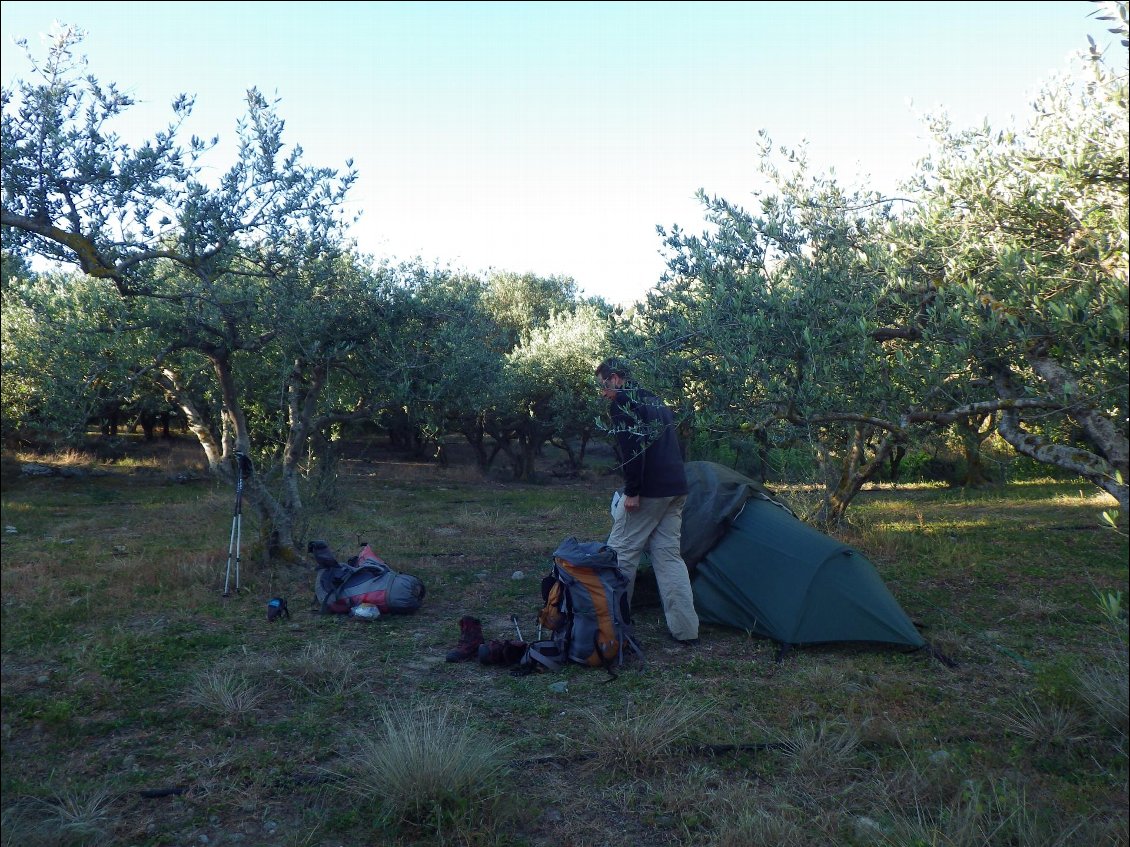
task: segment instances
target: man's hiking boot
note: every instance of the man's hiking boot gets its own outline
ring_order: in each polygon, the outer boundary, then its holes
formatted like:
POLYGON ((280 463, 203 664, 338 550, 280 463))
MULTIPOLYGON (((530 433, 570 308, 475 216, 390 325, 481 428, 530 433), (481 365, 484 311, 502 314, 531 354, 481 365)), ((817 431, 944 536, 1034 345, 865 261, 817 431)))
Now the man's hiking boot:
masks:
POLYGON ((525 654, 527 646, 525 642, 516 640, 492 640, 478 647, 477 655, 479 663, 485 665, 499 665, 506 666, 515 664, 520 661, 525 654))
POLYGON ((479 648, 483 643, 483 636, 481 622, 476 618, 469 616, 465 616, 459 620, 460 630, 460 637, 457 646, 446 654, 446 662, 453 662, 464 661, 476 657, 479 648))

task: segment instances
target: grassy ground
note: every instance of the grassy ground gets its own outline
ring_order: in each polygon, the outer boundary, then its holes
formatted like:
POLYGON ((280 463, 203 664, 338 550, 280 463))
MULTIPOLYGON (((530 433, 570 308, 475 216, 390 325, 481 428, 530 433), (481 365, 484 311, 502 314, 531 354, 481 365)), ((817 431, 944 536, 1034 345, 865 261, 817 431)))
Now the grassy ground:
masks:
POLYGON ((363 538, 393 566, 422 578, 428 593, 419 613, 368 622, 316 614, 311 567, 259 563, 253 521, 245 515, 241 590, 222 598, 234 493, 195 474, 192 456, 174 451, 105 464, 78 453, 54 463, 109 473, 15 479, 6 464, 3 503, 3 845, 525 845, 529 847, 823 845, 1121 845, 1127 843, 1127 664, 1125 604, 1102 608, 1100 597, 1127 594, 1127 538, 1099 525, 1105 502, 1077 483, 1043 483, 972 494, 922 486, 864 492, 842 537, 873 560, 893 593, 931 642, 959 663, 954 669, 924 655, 844 647, 797 650, 778 665, 773 645, 727 629, 705 628, 695 649, 669 642, 658 608, 637 609, 636 626, 648 660, 609 681, 602 672, 580 668, 518 678, 499 668, 443 661, 465 613, 481 618, 487 637, 511 638, 510 613, 531 628, 550 554, 563 537, 603 538, 609 529, 608 496, 617 483, 597 459, 581 477, 528 486, 481 479, 474 471, 390 461, 374 451, 349 461, 330 510, 314 516, 310 531, 346 558, 363 538), (275 595, 288 599, 291 619, 269 625, 265 602, 275 595))

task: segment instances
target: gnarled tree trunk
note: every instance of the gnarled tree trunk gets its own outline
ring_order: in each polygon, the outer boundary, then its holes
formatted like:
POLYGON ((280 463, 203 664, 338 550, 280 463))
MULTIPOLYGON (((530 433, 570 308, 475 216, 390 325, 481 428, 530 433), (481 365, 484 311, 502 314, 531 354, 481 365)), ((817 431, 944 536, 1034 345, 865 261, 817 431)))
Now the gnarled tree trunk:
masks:
MULTIPOLYGON (((1127 452, 1126 439, 1120 437, 1104 418, 1085 408, 1071 411, 1070 417, 1079 422, 1097 443, 1106 455, 1099 455, 1072 445, 1054 443, 1043 437, 1026 431, 1022 428, 1019 413, 1015 408, 1002 408, 997 431, 1017 452, 1041 462, 1079 474, 1115 498, 1123 515, 1130 513, 1130 489, 1127 484, 1126 460, 1127 452), (1120 463, 1115 464, 1108 456, 1120 463)), ((1016 392, 1011 373, 1005 365, 995 365, 992 370, 993 384, 999 396, 1005 400, 1015 399, 1016 392)), ((1044 360, 1043 370, 1055 377, 1058 366, 1048 367, 1049 360, 1044 360)))

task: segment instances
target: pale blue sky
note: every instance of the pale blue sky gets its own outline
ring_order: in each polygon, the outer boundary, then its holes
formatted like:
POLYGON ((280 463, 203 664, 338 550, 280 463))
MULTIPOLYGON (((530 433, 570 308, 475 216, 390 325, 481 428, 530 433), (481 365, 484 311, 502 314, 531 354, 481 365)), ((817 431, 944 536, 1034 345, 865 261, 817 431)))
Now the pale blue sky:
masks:
POLYGON ((703 229, 701 209, 692 196, 699 187, 747 205, 758 186, 757 131, 764 128, 776 143, 794 146, 807 138, 812 163, 847 180, 893 192, 927 150, 920 114, 944 108, 959 125, 1026 121, 1031 95, 1093 36, 1102 47, 1113 42, 1087 0, 1057 2, 725 3, 9 2, 2 4, 1 78, 5 86, 29 74, 26 60, 12 42, 25 37, 42 57, 38 39, 57 20, 84 28, 91 72, 102 81, 115 81, 143 104, 136 116, 148 132, 166 125, 171 98, 183 91, 197 96, 190 132, 231 139, 249 86, 279 97, 289 142, 302 145, 311 164, 340 168, 352 157, 361 177, 351 201, 364 215, 353 233, 364 251, 397 258, 416 257, 473 271, 492 269, 572 276, 585 291, 625 303, 642 295, 664 271, 656 225, 703 229))

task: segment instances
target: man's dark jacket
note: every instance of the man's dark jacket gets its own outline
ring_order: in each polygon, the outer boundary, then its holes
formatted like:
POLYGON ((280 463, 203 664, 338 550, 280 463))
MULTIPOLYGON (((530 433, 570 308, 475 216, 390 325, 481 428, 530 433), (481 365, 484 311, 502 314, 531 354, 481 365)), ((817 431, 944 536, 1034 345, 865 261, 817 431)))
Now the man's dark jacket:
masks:
POLYGON ((611 422, 622 464, 624 480, 624 492, 625 496, 666 497, 688 494, 688 487, 682 457, 672 414, 655 394, 632 383, 625 383, 612 401, 610 410, 611 422))

